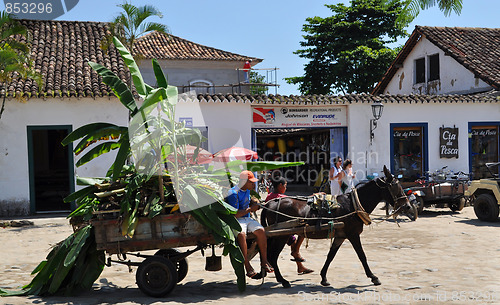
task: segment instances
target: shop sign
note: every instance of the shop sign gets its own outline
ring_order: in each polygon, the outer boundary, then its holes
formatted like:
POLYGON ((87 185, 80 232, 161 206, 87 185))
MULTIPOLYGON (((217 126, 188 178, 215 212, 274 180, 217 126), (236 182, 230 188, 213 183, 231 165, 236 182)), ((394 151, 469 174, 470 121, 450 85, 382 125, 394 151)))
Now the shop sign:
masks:
POLYGON ((458 128, 454 127, 453 128, 449 127, 440 127, 440 158, 458 158, 459 154, 458 145, 458 128))
POLYGON ((252 127, 257 128, 296 128, 319 127, 332 127, 347 126, 346 106, 328 107, 281 107, 252 107, 252 127))

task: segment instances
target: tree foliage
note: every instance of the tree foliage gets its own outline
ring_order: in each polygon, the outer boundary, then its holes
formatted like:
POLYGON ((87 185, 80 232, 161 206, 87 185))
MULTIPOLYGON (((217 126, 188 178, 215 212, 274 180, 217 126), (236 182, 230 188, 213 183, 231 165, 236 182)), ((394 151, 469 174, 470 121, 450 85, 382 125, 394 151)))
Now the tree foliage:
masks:
POLYGON ((38 88, 41 89, 42 85, 41 77, 34 69, 33 63, 30 58, 29 33, 27 29, 9 14, 0 10, 0 95, 3 93, 2 105, 0 109, 0 119, 5 109, 5 104, 7 93, 7 85, 14 80, 19 78, 24 79, 30 78, 34 80, 38 83, 38 88))
POLYGON ((406 26, 410 23, 419 15, 420 11, 428 9, 437 5, 439 9, 443 12, 445 16, 449 16, 453 10, 458 16, 461 13, 463 0, 403 0, 403 10, 399 17, 398 17, 397 21, 402 27, 406 26))
POLYGON ((302 94, 358 93, 369 92, 381 77, 397 54, 395 50, 390 49, 387 45, 394 42, 400 37, 404 37, 408 34, 403 29, 396 26, 396 21, 402 10, 402 4, 397 0, 388 2, 383 0, 352 0, 349 7, 343 4, 326 5, 334 14, 328 18, 312 17, 306 19, 307 23, 303 27, 304 39, 301 43, 302 49, 295 51, 299 56, 311 60, 305 66, 305 75, 298 77, 287 78, 288 83, 298 84, 302 94))
POLYGON ((126 2, 117 6, 124 10, 117 15, 110 24, 110 33, 102 43, 103 49, 107 49, 112 43, 113 37, 117 37, 124 46, 135 56, 137 55, 134 49, 134 44, 137 39, 146 34, 155 31, 165 34, 169 34, 170 32, 168 26, 158 23, 145 21, 149 18, 154 17, 164 18, 162 14, 156 7, 150 5, 146 5, 138 7, 126 2))

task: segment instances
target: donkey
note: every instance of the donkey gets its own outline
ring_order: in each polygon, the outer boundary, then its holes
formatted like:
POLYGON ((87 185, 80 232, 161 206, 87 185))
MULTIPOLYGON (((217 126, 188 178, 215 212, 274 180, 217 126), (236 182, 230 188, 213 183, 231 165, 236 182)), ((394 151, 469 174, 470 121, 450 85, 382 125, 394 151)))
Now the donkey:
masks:
MULTIPOLYGON (((328 216, 322 215, 321 210, 314 209, 307 203, 307 199, 290 197, 277 198, 267 202, 261 214, 261 223, 265 226, 289 220, 293 217, 305 218, 309 225, 317 226, 322 223, 327 223, 329 219, 320 218, 333 218, 344 223, 343 228, 335 230, 333 243, 320 273, 321 277, 321 285, 326 286, 330 285, 327 279, 327 271, 329 266, 345 239, 349 240, 357 254, 364 268, 366 275, 370 278, 374 285, 381 285, 380 280, 372 272, 368 266, 366 256, 362 247, 360 236, 363 230, 363 218, 369 222, 368 216, 382 200, 394 206, 397 214, 400 207, 408 203, 408 199, 398 181, 384 165, 385 178, 378 178, 358 187, 357 192, 360 203, 365 212, 364 217, 357 212, 352 200, 353 192, 336 197, 340 207, 331 210, 328 216)), ((286 288, 291 287, 289 281, 283 278, 278 266, 278 258, 287 241, 289 236, 268 237, 268 260, 274 269, 276 280, 286 288)), ((307 238, 320 239, 328 238, 330 232, 324 230, 307 234, 307 238)))

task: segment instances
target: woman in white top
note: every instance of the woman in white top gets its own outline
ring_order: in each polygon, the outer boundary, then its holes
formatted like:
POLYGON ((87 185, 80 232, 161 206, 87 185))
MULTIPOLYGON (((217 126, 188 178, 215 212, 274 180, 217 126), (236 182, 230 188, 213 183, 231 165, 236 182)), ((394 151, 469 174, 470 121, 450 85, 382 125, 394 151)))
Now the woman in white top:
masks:
POLYGON ((329 173, 330 186, 331 194, 335 196, 342 194, 340 187, 339 180, 340 177, 342 172, 342 160, 340 157, 336 157, 335 159, 334 157, 334 164, 329 173))
MULTIPOLYGON (((354 187, 353 180, 355 178, 355 174, 353 173, 352 166, 352 162, 350 159, 346 159, 344 163, 343 164, 343 169, 340 180, 339 185, 342 186, 342 183, 346 183, 347 187, 343 192, 344 193, 348 193, 352 191, 352 187, 354 187)), ((342 187, 341 186, 341 191, 342 191, 342 187)))

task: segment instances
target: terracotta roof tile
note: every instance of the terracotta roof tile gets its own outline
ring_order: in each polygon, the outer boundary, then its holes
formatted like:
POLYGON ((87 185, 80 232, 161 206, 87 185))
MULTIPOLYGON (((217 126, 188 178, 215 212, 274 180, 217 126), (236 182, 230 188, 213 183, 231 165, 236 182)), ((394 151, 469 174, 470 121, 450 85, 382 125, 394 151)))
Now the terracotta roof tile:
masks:
POLYGON ((150 59, 154 58, 158 59, 195 60, 236 61, 240 61, 244 62, 249 59, 257 63, 262 61, 262 59, 241 55, 206 46, 195 43, 173 35, 167 35, 157 32, 152 32, 138 39, 134 46, 136 52, 150 59))
POLYGON ((384 91, 389 82, 408 55, 419 40, 424 36, 448 55, 452 57, 458 62, 488 84, 496 89, 500 89, 500 47, 500 28, 477 28, 417 26, 403 48, 384 75, 373 91, 374 94, 378 94, 384 91))
POLYGON ((296 96, 294 95, 287 96, 279 95, 255 95, 233 94, 222 95, 208 94, 199 94, 196 98, 201 102, 221 102, 232 103, 230 102, 257 104, 282 105, 347 105, 361 103, 366 103, 366 104, 379 102, 386 103, 393 103, 397 104, 402 103, 500 103, 500 94, 495 89, 490 92, 481 94, 463 95, 390 95, 352 94, 343 96, 325 95, 296 96))
POLYGON ((62 21, 19 20, 22 24, 26 26, 32 35, 31 52, 35 70, 42 74, 44 86, 43 90, 39 93, 37 84, 30 80, 16 80, 7 86, 7 94, 11 96, 23 94, 33 97, 84 97, 89 96, 94 97, 114 95, 110 89, 102 83, 101 77, 88 66, 88 61, 94 61, 106 67, 114 72, 125 81, 128 77, 128 72, 124 67, 123 61, 115 48, 110 48, 106 55, 100 47, 100 43, 107 31, 107 23, 94 22, 62 21))
MULTIPOLYGON (((88 61, 96 62, 115 72, 125 82, 129 77, 129 73, 116 49, 112 46, 106 54, 100 47, 101 41, 108 31, 108 23, 100 22, 63 21, 20 20, 23 25, 27 27, 32 35, 31 48, 32 58, 35 64, 35 69, 42 74, 44 86, 42 91, 38 92, 37 84, 30 80, 16 80, 7 86, 7 96, 25 95, 29 97, 86 97, 115 96, 109 87, 103 84, 100 76, 89 67, 88 61)), ((248 57, 197 44, 172 35, 167 36, 154 32, 141 37, 137 45, 138 52, 143 54, 146 58, 173 59, 244 61, 251 59, 257 63, 263 60, 256 58, 248 57)))

